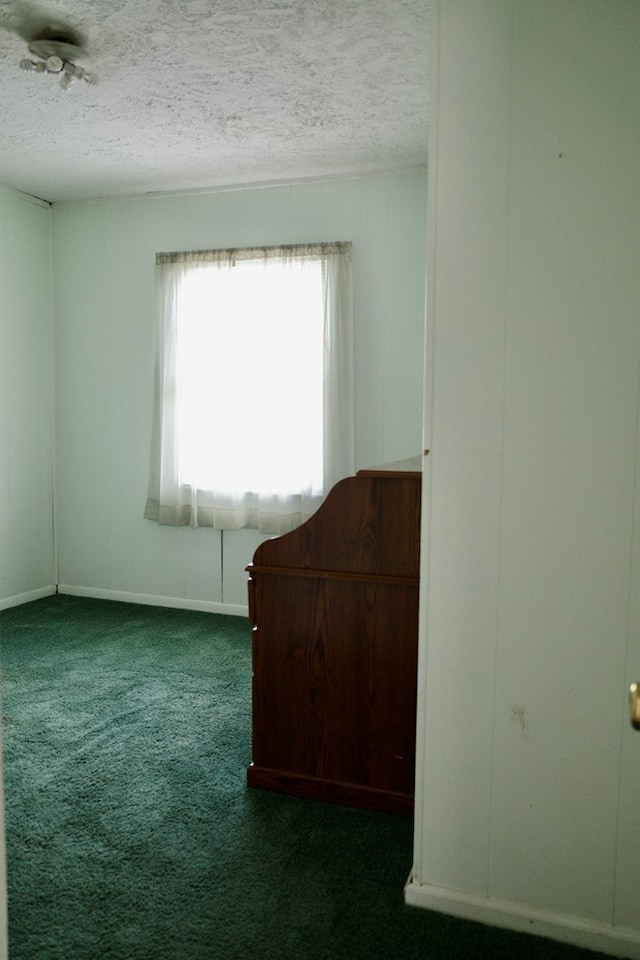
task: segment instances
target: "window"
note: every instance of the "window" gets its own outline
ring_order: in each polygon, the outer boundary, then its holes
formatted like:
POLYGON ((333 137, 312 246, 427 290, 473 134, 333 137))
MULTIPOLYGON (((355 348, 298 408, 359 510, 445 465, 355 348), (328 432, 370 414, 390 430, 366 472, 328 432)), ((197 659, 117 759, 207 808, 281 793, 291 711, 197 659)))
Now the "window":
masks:
POLYGON ((267 533, 282 533, 296 526, 315 511, 328 487, 353 469, 352 330, 350 243, 327 244, 156 255, 156 273, 159 323, 151 471, 146 516, 161 523, 205 525, 227 530, 251 525, 267 533))

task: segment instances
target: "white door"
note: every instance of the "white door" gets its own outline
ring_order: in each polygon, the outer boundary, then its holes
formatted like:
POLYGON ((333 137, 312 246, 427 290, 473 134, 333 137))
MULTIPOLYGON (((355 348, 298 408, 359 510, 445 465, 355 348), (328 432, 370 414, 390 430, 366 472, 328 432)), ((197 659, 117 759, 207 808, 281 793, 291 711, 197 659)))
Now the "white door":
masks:
POLYGON ((434 115, 431 122, 427 428, 430 467, 424 478, 428 528, 425 536, 415 861, 407 901, 640 958, 640 735, 629 726, 627 684, 640 676, 639 414, 640 408, 640 4, 627 0, 444 0, 436 5, 434 115))

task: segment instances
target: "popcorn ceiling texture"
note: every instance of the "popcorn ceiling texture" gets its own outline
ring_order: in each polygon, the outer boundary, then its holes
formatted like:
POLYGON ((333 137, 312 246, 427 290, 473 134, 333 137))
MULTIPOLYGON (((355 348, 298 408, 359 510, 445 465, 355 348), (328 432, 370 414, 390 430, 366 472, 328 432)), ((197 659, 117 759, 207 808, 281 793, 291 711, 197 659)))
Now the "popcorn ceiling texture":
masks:
POLYGON ((0 82, 2 86, 0 183, 52 201, 394 171, 425 166, 427 150, 427 96, 428 0, 105 0, 43 0, 37 5, 14 0, 0 0, 0 82), (21 72, 19 62, 27 53, 22 23, 33 16, 66 23, 83 34, 99 83, 95 88, 79 81, 63 92, 55 76, 21 72))

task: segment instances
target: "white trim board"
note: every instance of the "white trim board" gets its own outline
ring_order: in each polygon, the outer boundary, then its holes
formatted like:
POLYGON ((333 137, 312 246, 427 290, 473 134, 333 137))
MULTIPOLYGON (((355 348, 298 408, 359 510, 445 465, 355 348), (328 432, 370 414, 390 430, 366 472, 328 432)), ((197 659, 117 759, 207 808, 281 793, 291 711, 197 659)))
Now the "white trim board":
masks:
POLYGON ((17 606, 50 596, 56 594, 56 587, 54 584, 44 587, 0 600, 0 610, 8 609, 17 606))
POLYGON ((526 933, 631 960, 640 960, 640 933, 629 929, 616 928, 605 923, 533 908, 526 904, 513 901, 485 898, 460 891, 427 884, 419 884, 410 876, 405 887, 405 903, 410 906, 423 908, 496 927, 526 933))
POLYGON ((210 601, 203 601, 157 595, 137 594, 119 591, 59 584, 57 593, 61 594, 154 606, 158 606, 230 615, 235 616, 248 617, 248 606, 210 601))

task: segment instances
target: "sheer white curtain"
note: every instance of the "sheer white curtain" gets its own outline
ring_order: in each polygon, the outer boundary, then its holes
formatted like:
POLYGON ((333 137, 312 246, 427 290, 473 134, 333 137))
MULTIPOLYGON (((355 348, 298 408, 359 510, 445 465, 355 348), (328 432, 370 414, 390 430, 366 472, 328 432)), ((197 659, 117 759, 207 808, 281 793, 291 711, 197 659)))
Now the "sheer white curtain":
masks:
POLYGON ((254 527, 266 533, 285 533, 309 518, 334 483, 353 472, 353 329, 351 244, 335 243, 157 255, 156 262, 158 333, 150 478, 145 517, 169 525, 213 526, 219 529, 254 527))

